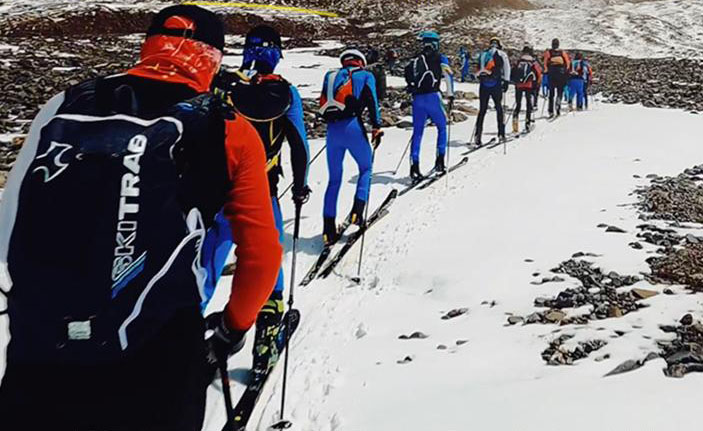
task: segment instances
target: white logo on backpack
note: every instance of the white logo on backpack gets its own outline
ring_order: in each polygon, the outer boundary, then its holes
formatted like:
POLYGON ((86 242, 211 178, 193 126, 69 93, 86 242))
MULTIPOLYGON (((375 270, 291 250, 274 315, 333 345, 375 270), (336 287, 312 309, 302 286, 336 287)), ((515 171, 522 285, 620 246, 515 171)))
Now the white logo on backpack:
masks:
POLYGON ((140 159, 146 150, 147 139, 144 135, 140 134, 133 137, 130 141, 127 148, 129 152, 123 159, 123 164, 127 171, 121 178, 120 199, 116 232, 116 245, 114 253, 112 276, 113 281, 117 280, 134 264, 134 248, 138 227, 138 221, 130 218, 139 212, 139 202, 134 200, 139 197, 139 185, 140 159))

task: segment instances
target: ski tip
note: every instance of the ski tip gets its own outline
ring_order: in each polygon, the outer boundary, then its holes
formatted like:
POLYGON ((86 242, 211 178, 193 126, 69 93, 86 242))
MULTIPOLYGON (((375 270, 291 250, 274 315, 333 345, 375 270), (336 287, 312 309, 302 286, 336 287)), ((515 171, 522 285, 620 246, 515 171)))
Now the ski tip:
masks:
POLYGON ((280 422, 276 423, 271 426, 271 429, 275 430, 279 430, 290 429, 292 426, 292 422, 285 420, 281 420, 280 422))

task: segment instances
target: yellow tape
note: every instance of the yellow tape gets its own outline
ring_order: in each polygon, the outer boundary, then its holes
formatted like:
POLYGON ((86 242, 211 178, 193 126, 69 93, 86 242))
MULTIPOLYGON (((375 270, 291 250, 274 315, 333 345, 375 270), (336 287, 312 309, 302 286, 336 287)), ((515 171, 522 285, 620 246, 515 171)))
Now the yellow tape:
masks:
POLYGON ((260 9, 267 9, 290 12, 305 13, 328 17, 333 17, 335 18, 339 16, 337 13, 316 10, 290 6, 271 5, 251 3, 233 2, 198 1, 189 1, 182 3, 186 5, 208 6, 229 7, 249 8, 260 9))

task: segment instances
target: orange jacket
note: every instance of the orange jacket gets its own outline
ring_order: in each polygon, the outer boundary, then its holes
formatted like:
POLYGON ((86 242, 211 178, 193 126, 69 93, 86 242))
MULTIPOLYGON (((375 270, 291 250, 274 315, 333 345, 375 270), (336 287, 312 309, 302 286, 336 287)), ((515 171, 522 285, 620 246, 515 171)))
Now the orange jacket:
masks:
MULTIPOLYGON (((269 298, 277 278, 282 259, 282 250, 275 225, 266 172, 266 157, 263 144, 255 128, 244 117, 236 116, 235 120, 227 120, 225 128, 225 150, 231 186, 224 207, 224 215, 228 219, 236 249, 237 264, 232 283, 230 298, 226 308, 226 320, 231 329, 246 330, 253 325, 261 308, 269 298)), ((141 60, 128 74, 163 81, 187 85, 199 93, 208 91, 215 73, 221 62, 222 52, 202 42, 173 36, 155 35, 148 38, 142 47, 141 60)))

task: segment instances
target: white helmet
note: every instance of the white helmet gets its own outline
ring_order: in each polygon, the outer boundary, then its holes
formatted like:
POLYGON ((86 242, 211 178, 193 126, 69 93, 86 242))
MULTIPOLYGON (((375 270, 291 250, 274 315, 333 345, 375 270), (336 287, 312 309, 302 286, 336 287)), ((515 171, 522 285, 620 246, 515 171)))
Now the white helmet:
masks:
POLYGON ((367 67, 367 61, 365 55, 357 49, 347 49, 339 56, 340 62, 344 65, 348 61, 354 59, 360 60, 363 64, 360 67, 367 67))

